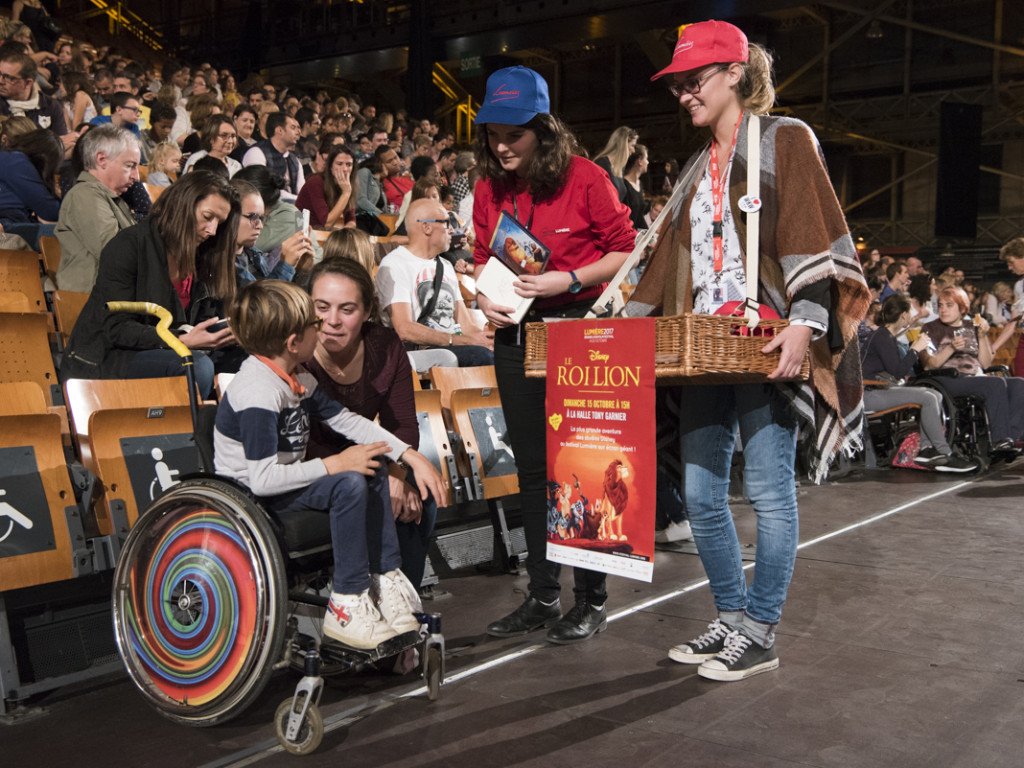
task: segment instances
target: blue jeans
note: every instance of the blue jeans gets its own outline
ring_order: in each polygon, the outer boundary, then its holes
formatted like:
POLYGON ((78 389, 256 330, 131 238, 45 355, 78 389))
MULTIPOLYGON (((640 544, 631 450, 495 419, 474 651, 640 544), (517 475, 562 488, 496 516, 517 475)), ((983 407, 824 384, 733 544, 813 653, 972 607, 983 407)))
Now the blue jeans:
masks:
MULTIPOLYGON (((125 378, 152 378, 184 376, 185 372, 181 357, 171 349, 154 349, 141 351, 135 354, 129 365, 125 378)), ((196 384, 203 399, 208 399, 213 388, 214 374, 214 364, 206 353, 193 349, 194 371, 196 384)))
POLYGON ((739 626, 761 645, 770 646, 775 626, 779 621, 794 568, 798 541, 798 517, 795 484, 796 416, 789 402, 775 385, 747 384, 740 385, 683 387, 680 417, 680 443, 684 468, 683 492, 694 538, 720 614, 734 615, 744 613, 739 626), (745 490, 757 515, 757 548, 753 580, 748 589, 743 569, 739 542, 728 503, 730 470, 738 427, 743 446, 745 490))
POLYGON ((401 559, 391 507, 388 477, 385 462, 372 478, 357 472, 351 471, 321 477, 304 489, 261 500, 268 510, 283 515, 294 510, 307 509, 329 513, 334 562, 333 591, 344 594, 359 594, 370 587, 370 573, 386 573, 401 567, 401 559))
MULTIPOLYGON (((422 502, 422 511, 420 523, 395 523, 397 539, 401 555, 402 571, 413 585, 419 590, 423 579, 426 561, 437 516, 437 504, 432 495, 428 493, 428 499, 422 502)), ((411 468, 407 475, 407 482, 416 489, 415 477, 411 468)))

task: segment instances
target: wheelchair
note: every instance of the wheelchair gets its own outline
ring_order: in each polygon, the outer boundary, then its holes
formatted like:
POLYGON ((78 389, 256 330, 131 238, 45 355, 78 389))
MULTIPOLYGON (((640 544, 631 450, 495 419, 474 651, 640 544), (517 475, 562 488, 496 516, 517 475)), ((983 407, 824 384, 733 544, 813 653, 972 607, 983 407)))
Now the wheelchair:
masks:
MULTIPOLYGON (((993 451, 988 419, 983 398, 976 395, 953 395, 945 385, 945 381, 960 375, 955 369, 942 368, 918 373, 912 385, 932 388, 941 394, 943 401, 943 415, 947 438, 950 447, 964 458, 975 462, 983 473, 996 463, 1013 461, 1019 455, 1014 451, 993 451)), ((1004 365, 986 368, 984 373, 996 375, 1008 375, 1009 371, 1004 365)))
MULTIPOLYGON (((444 674, 444 644, 439 614, 416 613, 420 631, 406 632, 367 652, 349 648, 322 636, 322 623, 330 595, 331 542, 328 515, 312 512, 273 517, 243 487, 208 473, 190 476, 170 487, 145 510, 129 532, 114 571, 112 604, 116 642, 130 677, 148 703, 167 719, 190 726, 212 726, 238 716, 257 699, 276 670, 290 668, 303 672, 292 697, 279 704, 274 717, 275 734, 286 751, 305 755, 318 747, 325 728, 318 708, 324 677, 359 670, 378 661, 418 647, 429 700, 437 699, 444 674)), ((149 313, 160 317, 161 337, 185 359, 191 397, 196 397, 188 349, 167 332, 171 317, 161 306, 126 303, 110 309, 149 313)), ((212 471, 213 408, 199 409, 193 401, 193 420, 202 467, 212 471)))

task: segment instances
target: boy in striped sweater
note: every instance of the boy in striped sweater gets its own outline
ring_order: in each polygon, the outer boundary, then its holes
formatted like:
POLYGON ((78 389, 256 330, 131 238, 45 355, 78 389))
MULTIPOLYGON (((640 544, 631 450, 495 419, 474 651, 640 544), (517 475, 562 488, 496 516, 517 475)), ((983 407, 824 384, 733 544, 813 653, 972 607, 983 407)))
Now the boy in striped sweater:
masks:
POLYGON ((421 609, 416 591, 400 571, 401 562, 390 501, 387 473, 379 456, 406 463, 413 469, 423 499, 430 490, 436 499, 445 497, 441 477, 427 458, 373 422, 350 411, 318 390, 316 380, 300 366, 314 355, 321 321, 308 294, 295 284, 276 280, 259 280, 243 287, 230 309, 232 332, 249 355, 228 387, 218 407, 214 440, 216 472, 247 486, 268 510, 280 516, 299 510, 317 510, 329 515, 334 555, 333 588, 323 627, 325 635, 351 647, 368 650, 400 634, 418 630, 419 623, 411 612, 421 609), (312 419, 319 420, 354 443, 351 447, 326 459, 305 459, 312 419))

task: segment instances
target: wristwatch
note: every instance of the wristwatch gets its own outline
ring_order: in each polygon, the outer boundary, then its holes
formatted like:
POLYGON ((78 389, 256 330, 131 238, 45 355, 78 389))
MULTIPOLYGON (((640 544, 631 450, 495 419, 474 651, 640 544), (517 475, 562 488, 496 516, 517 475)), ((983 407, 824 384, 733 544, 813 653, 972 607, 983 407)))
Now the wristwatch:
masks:
POLYGON ((568 291, 573 294, 579 293, 582 289, 583 285, 576 275, 575 272, 570 270, 569 273, 571 280, 568 291))

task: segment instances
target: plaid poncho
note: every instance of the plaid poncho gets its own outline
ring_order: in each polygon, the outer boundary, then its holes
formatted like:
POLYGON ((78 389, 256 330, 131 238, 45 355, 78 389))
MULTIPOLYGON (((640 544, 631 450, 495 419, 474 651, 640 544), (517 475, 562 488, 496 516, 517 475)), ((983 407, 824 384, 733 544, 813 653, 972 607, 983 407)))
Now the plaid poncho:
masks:
MULTIPOLYGON (((849 454, 861 448, 862 398, 863 389, 856 329, 871 300, 849 231, 825 167, 820 147, 810 127, 794 118, 761 116, 761 128, 759 300, 786 318, 793 295, 806 286, 827 278, 833 280, 831 321, 838 326, 839 334, 831 333, 810 343, 810 381, 782 384, 802 421, 815 435, 810 465, 812 479, 818 484, 826 477, 829 465, 841 450, 849 454), (830 349, 830 336, 838 345, 830 349)), ((675 204, 658 235, 658 244, 626 309, 626 315, 677 314, 692 311, 693 293, 691 282, 689 208, 708 157, 707 147, 690 160, 680 178, 685 179, 691 166, 698 169, 691 188, 674 197, 675 204)), ((745 243, 745 214, 740 213, 739 198, 747 192, 747 122, 749 113, 745 113, 738 135, 728 191, 740 242, 745 243)))

